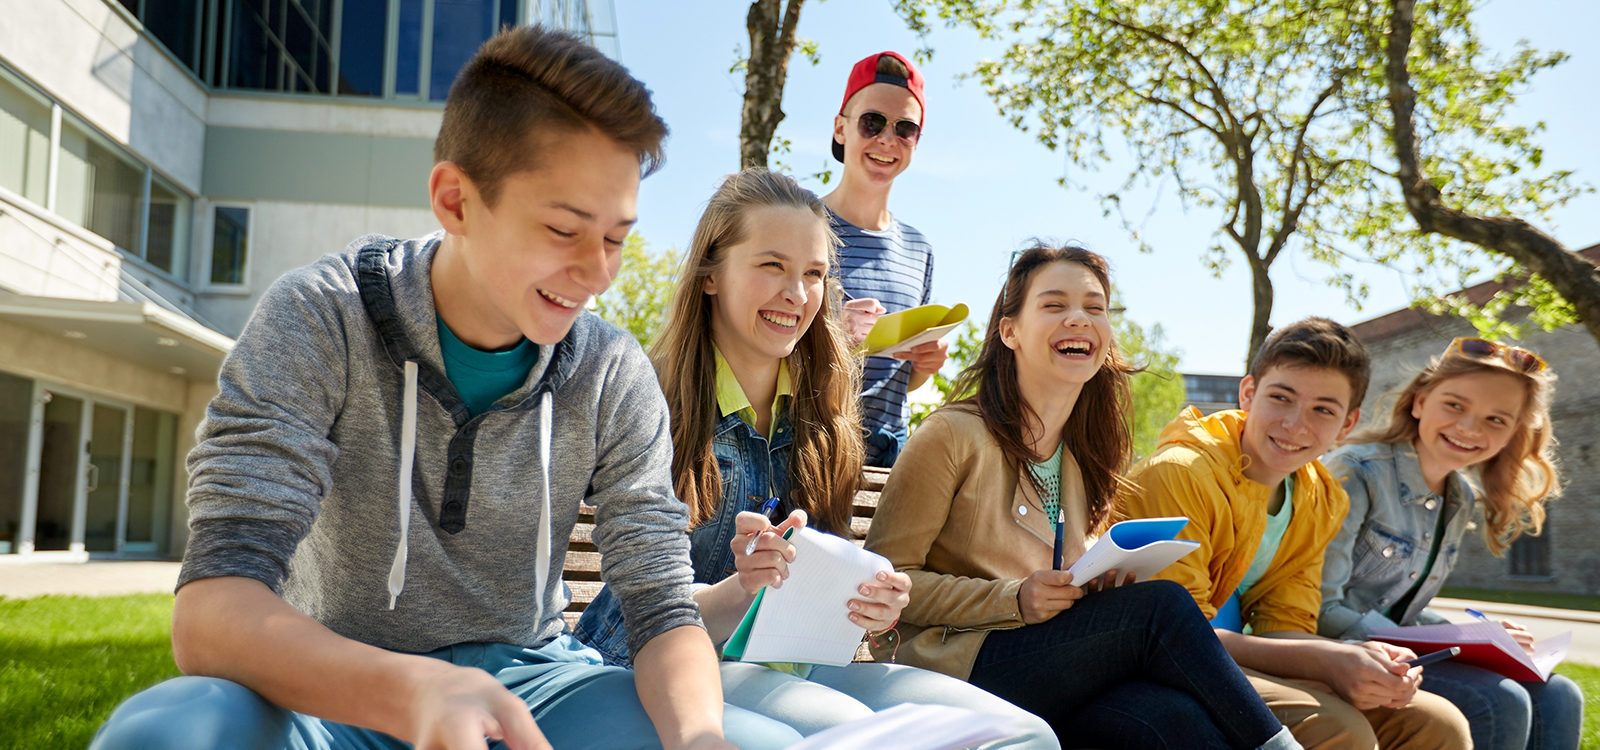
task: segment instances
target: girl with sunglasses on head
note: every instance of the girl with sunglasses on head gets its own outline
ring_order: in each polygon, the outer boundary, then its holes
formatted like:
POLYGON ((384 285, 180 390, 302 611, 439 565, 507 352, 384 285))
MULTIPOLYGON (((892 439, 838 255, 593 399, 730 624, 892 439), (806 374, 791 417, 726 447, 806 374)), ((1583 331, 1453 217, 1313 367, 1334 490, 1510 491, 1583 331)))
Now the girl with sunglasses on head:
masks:
POLYGON ((960 376, 954 392, 969 395, 936 411, 920 425, 882 491, 866 547, 886 557, 914 583, 898 629, 872 644, 874 655, 961 677, 1049 721, 1063 747, 1141 750, 1151 748, 1300 748, 1225 650, 1186 589, 1172 581, 1119 582, 1115 570, 1094 581, 1075 581, 1067 570, 1114 520, 1116 492, 1131 452, 1129 366, 1118 351, 1109 319, 1110 290, 1106 261, 1088 249, 1038 245, 1016 258, 993 310, 978 360, 960 376), (1058 544, 1062 568, 1053 568, 1058 544))
MULTIPOLYGON (((651 352, 671 419, 674 488, 690 513, 690 553, 701 616, 714 644, 731 637, 762 587, 781 587, 797 551, 780 533, 801 525, 848 538, 862 455, 854 376, 857 369, 838 326, 830 276, 835 241, 820 200, 789 177, 760 169, 729 176, 711 199, 695 231, 667 321, 651 352)), ((777 720, 805 735, 903 703, 950 705, 1012 717, 1020 735, 992 746, 1021 750, 1056 750, 1054 737, 1044 722, 986 692, 951 677, 902 665, 857 663, 842 667, 724 662, 721 668, 724 701, 777 720)), ((837 614, 870 632, 891 629, 906 601, 911 580, 896 571, 859 583, 856 598, 837 614)), ((604 589, 580 618, 575 634, 613 664, 628 665, 627 627, 618 600, 604 589)))
MULTIPOLYGON (((925 112, 923 76, 906 58, 892 51, 867 56, 853 66, 839 113, 834 117, 832 153, 844 166, 838 187, 822 199, 828 208, 833 228, 841 242, 837 275, 844 291, 843 317, 853 345, 861 341, 881 314, 898 312, 931 302, 933 258, 931 246, 923 234, 895 217, 888 210, 889 193, 896 178, 907 169, 920 141, 925 112)), ((892 467, 908 433, 907 394, 927 381, 946 361, 948 342, 930 342, 893 357, 868 357, 863 360, 860 399, 867 466, 892 467)))
MULTIPOLYGON (((1555 379, 1543 360, 1531 351, 1477 338, 1458 338, 1400 391, 1386 425, 1360 433, 1322 460, 1350 495, 1350 509, 1340 532, 1326 550, 1322 581, 1323 602, 1318 626, 1321 636, 1365 640, 1374 628, 1445 623, 1449 621, 1426 608, 1455 565, 1477 502, 1484 506, 1484 537, 1492 553, 1500 556, 1520 534, 1541 532, 1545 502, 1559 492, 1549 412, 1555 379)), ((1545 683, 1519 683, 1489 671, 1448 660, 1428 667, 1421 688, 1452 701, 1468 719, 1475 748, 1482 750, 1577 750, 1582 720, 1582 694, 1570 679, 1555 674, 1545 683)), ((1521 626, 1505 619, 1499 623, 1531 654, 1533 637, 1521 626)))

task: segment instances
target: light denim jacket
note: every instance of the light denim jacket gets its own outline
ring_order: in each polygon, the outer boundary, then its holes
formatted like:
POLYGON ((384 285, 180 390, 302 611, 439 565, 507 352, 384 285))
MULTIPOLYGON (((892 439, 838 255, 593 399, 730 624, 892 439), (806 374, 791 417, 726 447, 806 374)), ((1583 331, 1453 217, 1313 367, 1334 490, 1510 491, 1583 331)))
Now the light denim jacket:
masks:
POLYGON ((1438 592, 1456 562, 1460 544, 1470 522, 1474 493, 1461 471, 1449 475, 1443 500, 1428 489, 1414 447, 1407 445, 1368 443, 1344 446, 1324 457, 1322 462, 1341 483, 1350 498, 1350 508, 1340 530, 1325 552, 1318 633, 1326 637, 1365 640, 1374 629, 1399 625, 1440 624, 1447 620, 1424 608, 1438 592), (1440 512, 1445 514, 1444 536, 1434 566, 1398 623, 1383 614, 1414 585, 1426 566, 1440 512))
MULTIPOLYGON (((783 410, 776 422, 770 442, 736 413, 725 415, 717 425, 713 441, 713 450, 721 477, 722 502, 716 515, 690 530, 691 558, 696 586, 715 584, 736 572, 731 542, 736 530, 736 516, 743 511, 758 512, 768 497, 779 497, 781 501, 774 517, 785 517, 792 509, 788 497, 790 451, 793 437, 787 410, 783 410)), ((629 666, 631 659, 621 607, 607 585, 585 609, 575 630, 577 638, 601 653, 608 665, 629 666)))

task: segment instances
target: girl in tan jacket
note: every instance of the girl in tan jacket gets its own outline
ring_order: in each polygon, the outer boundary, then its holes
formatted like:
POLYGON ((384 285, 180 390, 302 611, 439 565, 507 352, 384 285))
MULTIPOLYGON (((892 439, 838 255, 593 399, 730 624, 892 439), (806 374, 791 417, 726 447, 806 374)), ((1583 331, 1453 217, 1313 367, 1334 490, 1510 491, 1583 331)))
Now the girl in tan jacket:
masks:
POLYGON ((1051 565, 1057 523, 1062 525, 1064 568, 1071 565, 1110 523, 1118 480, 1130 454, 1128 366, 1116 348, 1109 319, 1110 287, 1106 261, 1088 250, 1039 244, 1018 256, 993 310, 979 360, 962 374, 955 393, 966 396, 932 414, 911 437, 884 489, 866 545, 909 575, 914 585, 896 631, 875 643, 875 656, 959 676, 1047 720, 1065 748, 1300 748, 1227 655, 1183 587, 1167 582, 1118 583, 1115 570, 1099 581, 1079 582, 1051 565))

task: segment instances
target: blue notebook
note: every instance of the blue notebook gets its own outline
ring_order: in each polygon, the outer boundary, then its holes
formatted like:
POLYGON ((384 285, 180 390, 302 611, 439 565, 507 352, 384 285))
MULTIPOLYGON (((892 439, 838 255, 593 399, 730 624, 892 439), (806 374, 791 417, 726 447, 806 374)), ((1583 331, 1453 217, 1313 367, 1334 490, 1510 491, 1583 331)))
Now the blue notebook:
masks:
POLYGON ((1185 517, 1168 517, 1124 521, 1116 524, 1070 567, 1074 584, 1081 585, 1113 569, 1117 570, 1119 579, 1131 571, 1140 581, 1150 579, 1179 559, 1199 548, 1199 542, 1174 539, 1189 522, 1185 517))

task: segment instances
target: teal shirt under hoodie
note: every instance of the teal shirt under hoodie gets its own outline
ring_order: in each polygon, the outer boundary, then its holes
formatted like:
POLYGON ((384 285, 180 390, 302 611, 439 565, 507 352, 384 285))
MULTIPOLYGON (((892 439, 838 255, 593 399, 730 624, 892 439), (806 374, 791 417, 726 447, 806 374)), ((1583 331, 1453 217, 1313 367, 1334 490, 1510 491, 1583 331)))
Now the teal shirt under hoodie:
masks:
POLYGON ((474 417, 444 374, 429 272, 440 235, 404 241, 374 235, 357 239, 347 250, 286 274, 267 291, 221 370, 219 384, 188 460, 191 534, 178 586, 207 577, 241 576, 263 581, 292 605, 341 635, 390 650, 421 653, 464 641, 540 646, 564 631, 562 612, 571 599, 560 573, 581 501, 596 506, 595 542, 602 554, 602 576, 622 604, 634 652, 663 631, 701 623, 692 597, 686 506, 675 499, 670 482, 671 447, 667 408, 648 360, 632 337, 588 313, 581 313, 564 341, 539 348, 539 358, 523 384, 474 417), (406 431, 408 392, 414 393, 414 432, 406 431), (415 439, 414 461, 403 460, 409 446, 415 439), (410 496, 397 503, 409 478, 410 496))

